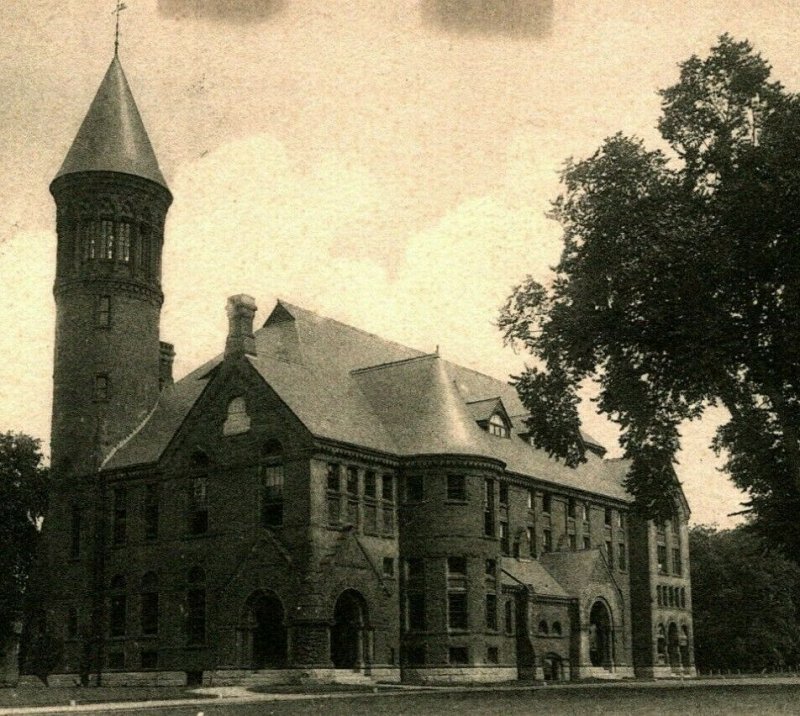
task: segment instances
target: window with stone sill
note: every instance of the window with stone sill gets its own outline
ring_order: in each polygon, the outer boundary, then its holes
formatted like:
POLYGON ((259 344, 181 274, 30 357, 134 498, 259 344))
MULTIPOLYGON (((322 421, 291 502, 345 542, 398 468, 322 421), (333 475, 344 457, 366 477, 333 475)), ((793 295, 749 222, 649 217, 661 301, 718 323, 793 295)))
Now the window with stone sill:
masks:
POLYGON ((468 626, 467 592, 463 591, 452 591, 448 593, 448 628, 452 630, 466 630, 468 626))
POLYGON ((106 402, 109 400, 110 390, 110 380, 108 375, 104 373, 96 374, 94 381, 94 390, 93 394, 95 402, 106 402))
POLYGON ((395 570, 394 567, 394 558, 390 557, 384 557, 382 561, 382 571, 384 577, 394 577, 395 570))
POLYGON ((285 472, 283 458, 283 449, 280 441, 272 439, 266 442, 263 446, 261 451, 259 469, 261 497, 261 524, 265 527, 277 527, 283 525, 284 501, 284 488, 285 472))
POLYGON ((468 647, 455 646, 453 647, 449 647, 448 654, 448 660, 450 664, 464 665, 469 663, 469 652, 468 647))
POLYGON ((108 328, 111 324, 111 297, 107 295, 97 296, 96 317, 96 326, 99 328, 108 328))
POLYGON ((496 631, 498 629, 497 608, 497 597, 496 593, 487 593, 485 597, 485 618, 486 628, 492 631, 496 631))
POLYGON ((450 501, 464 502, 467 500, 466 481, 466 477, 463 475, 447 475, 447 500, 450 501))

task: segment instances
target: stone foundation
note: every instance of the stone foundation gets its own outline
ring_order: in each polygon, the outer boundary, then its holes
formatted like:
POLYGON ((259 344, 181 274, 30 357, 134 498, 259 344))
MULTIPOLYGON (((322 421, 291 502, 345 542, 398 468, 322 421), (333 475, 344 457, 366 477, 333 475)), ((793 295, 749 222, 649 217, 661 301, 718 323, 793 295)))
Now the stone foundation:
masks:
POLYGON ((592 679, 606 679, 610 680, 627 679, 631 679, 635 677, 633 666, 616 666, 610 669, 604 667, 584 666, 577 666, 572 668, 571 675, 571 680, 592 679))
POLYGON ((416 667, 402 668, 402 682, 418 684, 446 684, 469 683, 496 683, 517 681, 518 675, 517 667, 489 666, 466 666, 416 667))
POLYGON ((693 678, 697 676, 695 666, 674 669, 670 666, 661 665, 657 666, 636 667, 636 676, 640 678, 664 679, 693 678))

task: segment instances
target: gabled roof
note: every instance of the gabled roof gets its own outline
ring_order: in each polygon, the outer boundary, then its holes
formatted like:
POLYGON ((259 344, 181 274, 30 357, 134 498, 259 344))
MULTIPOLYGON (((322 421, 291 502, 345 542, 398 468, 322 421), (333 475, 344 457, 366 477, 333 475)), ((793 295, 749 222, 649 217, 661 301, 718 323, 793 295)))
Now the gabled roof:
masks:
POLYGON ((613 576, 599 547, 586 550, 549 552, 541 555, 540 559, 543 566, 562 586, 572 596, 578 597, 588 584, 595 582, 613 582, 613 576))
MULTIPOLYGON (((442 359, 438 354, 426 354, 295 306, 280 300, 263 327, 255 333, 257 355, 246 358, 256 371, 314 436, 394 455, 456 454, 480 456, 502 462, 509 472, 562 486, 627 501, 631 499, 621 484, 628 467, 626 461, 606 461, 588 452, 587 462, 574 469, 548 457, 544 451, 533 448, 522 436, 525 410, 512 385, 442 359), (512 437, 492 436, 478 426, 474 412, 499 406, 511 416, 512 437)), ((219 356, 163 393, 158 404, 144 425, 107 459, 104 468, 121 468, 158 460, 208 382, 208 371, 223 359, 219 356)))
POLYGON ((114 56, 68 153, 55 178, 80 172, 107 171, 133 175, 148 179, 167 188, 166 182, 161 172, 152 146, 118 57, 114 56))
POLYGON ((570 596, 564 588, 548 570, 537 560, 503 559, 503 583, 507 585, 521 584, 531 587, 536 595, 566 598, 570 596))

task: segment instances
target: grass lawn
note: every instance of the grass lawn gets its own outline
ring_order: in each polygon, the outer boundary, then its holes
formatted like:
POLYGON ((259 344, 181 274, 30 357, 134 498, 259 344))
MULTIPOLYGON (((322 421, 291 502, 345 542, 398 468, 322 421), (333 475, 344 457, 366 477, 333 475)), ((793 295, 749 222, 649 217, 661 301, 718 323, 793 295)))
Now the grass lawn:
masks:
POLYGON ((163 687, 54 687, 36 687, 4 688, 0 689, 0 708, 10 708, 22 706, 36 706, 69 705, 72 700, 78 703, 104 703, 116 701, 135 701, 192 698, 199 698, 199 694, 193 694, 188 687, 170 687, 163 687))

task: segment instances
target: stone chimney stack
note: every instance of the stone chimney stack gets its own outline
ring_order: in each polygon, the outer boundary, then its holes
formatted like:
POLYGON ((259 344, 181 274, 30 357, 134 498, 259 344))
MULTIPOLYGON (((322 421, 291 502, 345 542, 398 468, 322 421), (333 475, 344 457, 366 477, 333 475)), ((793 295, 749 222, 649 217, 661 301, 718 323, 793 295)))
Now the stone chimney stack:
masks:
POLYGON ((174 383, 172 370, 175 354, 174 346, 169 343, 161 341, 160 346, 159 379, 159 388, 161 389, 174 383))
POLYGON ((246 355, 256 356, 256 349, 253 328, 254 317, 257 309, 254 298, 245 294, 239 294, 228 298, 226 309, 229 321, 229 329, 225 349, 225 358, 237 358, 246 355))

